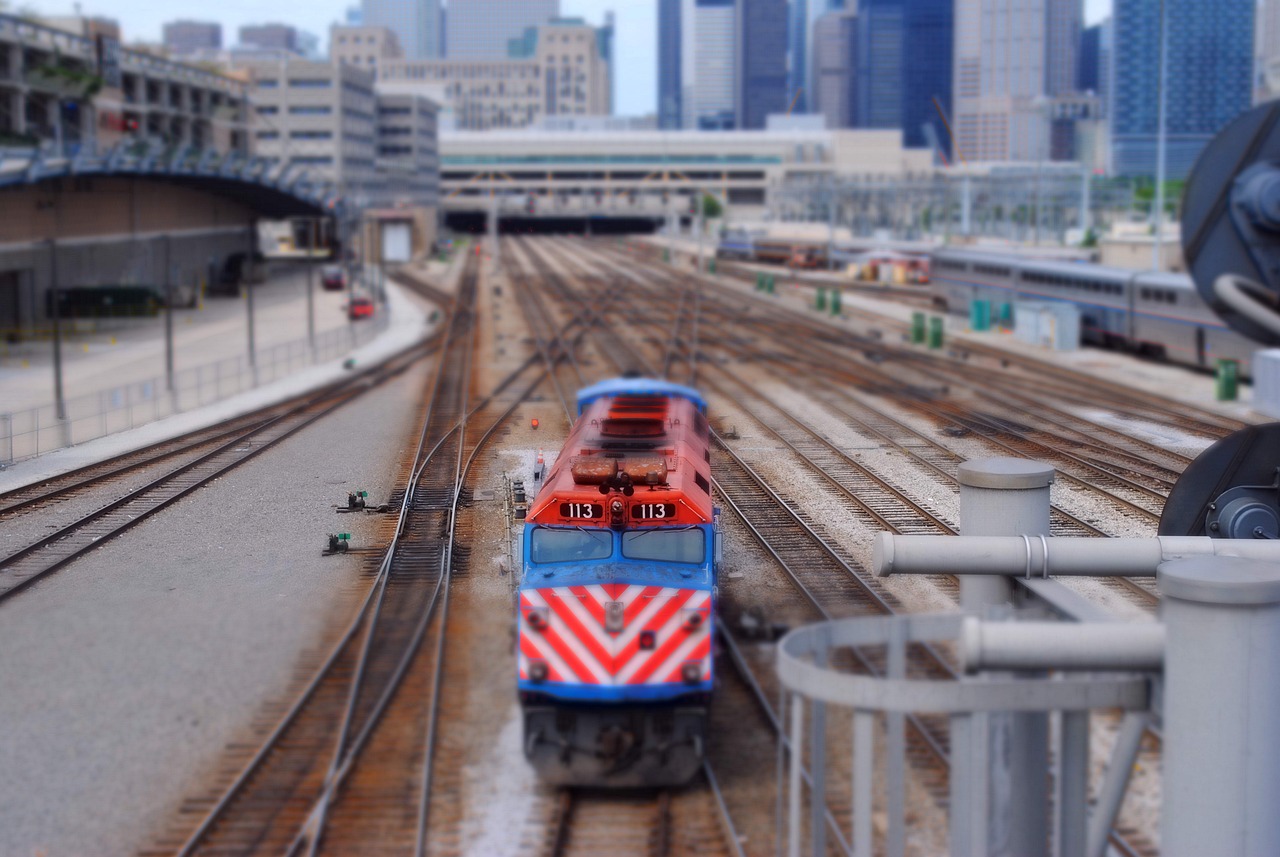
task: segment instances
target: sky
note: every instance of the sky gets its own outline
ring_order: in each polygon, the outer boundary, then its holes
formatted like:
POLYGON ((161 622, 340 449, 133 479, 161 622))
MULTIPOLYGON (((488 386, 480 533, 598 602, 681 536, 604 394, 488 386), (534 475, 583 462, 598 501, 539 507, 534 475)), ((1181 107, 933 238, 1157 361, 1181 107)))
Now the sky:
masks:
MULTIPOLYGON (((175 19, 215 20, 223 25, 224 43, 233 43, 236 31, 241 25, 274 21, 290 24, 326 39, 329 25, 345 19, 345 10, 355 0, 272 0, 265 15, 262 0, 220 0, 215 4, 197 0, 81 0, 82 14, 108 16, 121 22, 126 41, 160 41, 162 23, 175 19)), ((656 101, 656 0, 560 0, 562 15, 583 17, 593 24, 602 24, 605 11, 613 9, 617 20, 615 68, 615 113, 622 115, 641 115, 654 112, 656 101)), ((10 5, 49 15, 69 15, 75 12, 73 0, 15 0, 10 5)), ((1108 14, 1112 0, 1084 0, 1086 23, 1096 23, 1108 14)))

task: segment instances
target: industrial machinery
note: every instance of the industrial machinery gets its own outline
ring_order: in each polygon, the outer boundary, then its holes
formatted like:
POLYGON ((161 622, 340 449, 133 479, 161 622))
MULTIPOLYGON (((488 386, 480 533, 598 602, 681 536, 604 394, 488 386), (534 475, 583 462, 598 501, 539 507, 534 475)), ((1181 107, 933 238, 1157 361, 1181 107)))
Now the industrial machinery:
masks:
POLYGON ((523 711, 525 755, 543 779, 556 784, 636 787, 674 785, 688 781, 700 770, 705 751, 707 708, 713 686, 712 638, 716 595, 718 541, 716 515, 711 500, 709 433, 704 400, 695 390, 664 381, 631 378, 606 381, 578 392, 578 419, 528 511, 523 534, 523 570, 518 596, 518 688, 523 711))

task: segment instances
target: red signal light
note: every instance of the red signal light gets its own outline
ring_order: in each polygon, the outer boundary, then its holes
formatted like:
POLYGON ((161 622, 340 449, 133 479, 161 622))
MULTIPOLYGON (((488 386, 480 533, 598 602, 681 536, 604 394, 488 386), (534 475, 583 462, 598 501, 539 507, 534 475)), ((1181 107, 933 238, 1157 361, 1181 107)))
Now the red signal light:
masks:
POLYGON ((537 418, 533 418, 530 422, 532 429, 536 430, 539 426, 539 421, 537 418))

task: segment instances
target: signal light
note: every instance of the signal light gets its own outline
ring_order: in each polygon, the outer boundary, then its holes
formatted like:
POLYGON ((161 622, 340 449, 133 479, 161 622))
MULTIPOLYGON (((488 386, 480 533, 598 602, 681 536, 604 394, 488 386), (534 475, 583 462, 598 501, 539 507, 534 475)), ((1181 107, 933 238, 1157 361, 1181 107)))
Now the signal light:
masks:
POLYGON ((534 660, 529 663, 528 674, 531 681, 538 682, 543 682, 548 678, 549 670, 547 662, 539 660, 534 660))
POLYGON ((539 420, 536 418, 532 418, 530 422, 532 430, 536 430, 539 426, 539 420))
POLYGON ((537 631, 544 631, 548 626, 548 612, 546 608, 534 608, 527 611, 526 616, 526 621, 530 627, 537 631))
POLYGON ((694 684, 699 683, 702 679, 702 665, 697 662, 690 662, 683 665, 681 671, 681 675, 684 682, 688 684, 694 684))
POLYGON ((684 628, 688 631, 695 631, 701 627, 703 623, 703 614, 697 610, 686 611, 684 622, 684 628))
POLYGON ((653 650, 656 646, 656 633, 651 630, 645 630, 640 633, 638 639, 638 646, 640 650, 653 650))

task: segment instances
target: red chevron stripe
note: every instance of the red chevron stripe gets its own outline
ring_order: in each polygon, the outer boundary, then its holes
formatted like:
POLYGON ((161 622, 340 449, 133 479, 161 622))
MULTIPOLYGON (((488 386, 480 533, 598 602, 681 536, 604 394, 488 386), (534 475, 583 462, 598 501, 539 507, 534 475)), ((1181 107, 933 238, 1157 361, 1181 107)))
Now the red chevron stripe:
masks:
POLYGON ((586 586, 576 586, 570 587, 570 591, 577 597, 581 603, 603 627, 606 620, 606 617, 604 608, 589 591, 586 586))
POLYGON ((544 638, 566 664, 576 675, 583 684, 594 684, 598 683, 591 672, 553 628, 548 628, 543 634, 544 638))
POLYGON ((618 600, 619 596, 625 591, 628 585, 619 583, 602 584, 602 587, 611 600, 618 600))
MULTIPOLYGON (((527 631, 520 634, 520 643, 521 651, 527 658, 539 660, 546 662, 548 667, 548 680, 555 681, 563 681, 564 679, 550 662, 545 659, 545 658, 528 637, 527 631)), ((521 678, 527 678, 527 676, 521 671, 521 678)))
MULTIPOLYGON (((652 617, 643 630, 660 631, 673 614, 683 606, 695 594, 696 590, 678 590, 677 594, 668 599, 666 604, 652 617)), ((637 635, 626 648, 618 656, 619 670, 628 663, 640 652, 637 635)), ((647 655, 650 659, 661 651, 665 647, 665 643, 647 655)), ((683 633, 678 630, 671 636, 680 640, 684 639, 683 633)), ((641 668, 641 673, 650 666, 654 669, 658 667, 660 663, 641 668)), ((627 683, 638 683, 637 679, 633 676, 627 683)))
MULTIPOLYGON (((711 640, 709 633, 707 638, 692 651, 681 663, 676 666, 664 680, 666 682, 683 682, 682 669, 684 664, 694 661, 701 661, 706 658, 710 651, 711 640)), ((704 680, 710 676, 704 675, 704 680)))
MULTIPOLYGON (((565 624, 572 635, 581 642, 600 665, 612 672, 610 666, 613 660, 609 652, 599 640, 593 630, 585 626, 573 612, 570 606, 548 589, 544 594, 544 598, 555 613, 565 624)), ((566 598, 573 598, 572 594, 566 598)))
POLYGON ((638 670, 628 681, 632 684, 644 683, 671 655, 687 638, 687 634, 678 631, 669 636, 649 658, 645 665, 638 670))
POLYGON ((643 589, 624 610, 624 622, 629 625, 636 617, 641 612, 647 607, 652 598, 657 595, 662 591, 662 587, 655 586, 651 586, 643 589))

